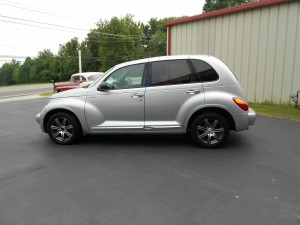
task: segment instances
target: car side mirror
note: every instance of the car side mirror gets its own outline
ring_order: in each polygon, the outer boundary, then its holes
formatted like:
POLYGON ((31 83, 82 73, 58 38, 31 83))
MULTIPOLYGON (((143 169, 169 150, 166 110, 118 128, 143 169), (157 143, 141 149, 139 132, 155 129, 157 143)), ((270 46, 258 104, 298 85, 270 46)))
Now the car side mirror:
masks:
POLYGON ((109 89, 108 84, 106 82, 102 82, 97 89, 99 91, 105 91, 109 89))

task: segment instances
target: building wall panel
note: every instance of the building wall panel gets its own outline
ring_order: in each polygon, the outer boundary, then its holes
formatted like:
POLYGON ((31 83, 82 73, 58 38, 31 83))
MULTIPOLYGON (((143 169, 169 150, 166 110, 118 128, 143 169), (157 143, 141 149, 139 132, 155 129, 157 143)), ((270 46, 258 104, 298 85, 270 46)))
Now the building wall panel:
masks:
POLYGON ((273 94, 273 101, 278 102, 282 101, 281 100, 282 92, 283 74, 285 58, 285 45, 286 41, 287 13, 287 5, 283 5, 279 11, 278 16, 277 26, 278 28, 276 36, 276 54, 274 66, 275 66, 273 84, 274 89, 273 94))
POLYGON ((204 22, 202 21, 201 20, 198 24, 197 30, 198 28, 197 43, 197 53, 202 52, 203 50, 203 29, 204 31, 203 26, 204 22))
POLYGON ((267 58, 267 47, 269 36, 268 37, 269 16, 269 9, 262 9, 260 13, 260 17, 258 43, 258 48, 257 53, 258 51, 257 61, 256 82, 255 94, 256 96, 256 101, 261 102, 265 101, 264 100, 264 96, 265 76, 265 70, 267 58))
POLYGON ((192 24, 192 44, 191 49, 192 47, 191 53, 193 54, 197 54, 197 48, 198 44, 197 40, 198 36, 198 29, 197 24, 198 23, 194 22, 192 24))
MULTIPOLYGON (((247 95, 249 87, 248 82, 249 67, 251 44, 251 38, 252 18, 252 11, 249 11, 245 13, 245 17, 243 27, 244 25, 243 41, 242 45, 243 45, 243 50, 241 67, 242 67, 241 71, 241 75, 240 82, 243 88, 246 95, 247 95)), ((247 97, 250 101, 251 99, 250 100, 248 95, 247 97)), ((241 46, 237 46, 240 47, 242 47, 241 46)), ((236 72, 234 71, 233 71, 234 73, 236 72)))
POLYGON ((181 29, 181 36, 182 40, 180 44, 181 44, 181 50, 182 54, 186 54, 187 52, 187 24, 182 24, 181 29))
POLYGON ((237 14, 236 20, 236 31, 235 36, 236 34, 235 49, 234 66, 232 69, 232 70, 235 74, 239 80, 241 80, 242 68, 242 61, 243 51, 244 45, 243 47, 244 24, 244 13, 239 13, 241 14, 237 14))
POLYGON ((233 16, 229 17, 228 37, 228 39, 227 50, 226 49, 224 50, 228 52, 227 53, 227 64, 229 68, 231 68, 232 71, 234 67, 235 57, 236 39, 236 27, 237 25, 236 14, 233 16))
POLYGON ((203 51, 202 49, 203 54, 209 54, 209 32, 210 30, 209 21, 208 21, 204 23, 203 26, 203 51))
POLYGON ((208 54, 210 55, 214 55, 215 49, 215 45, 216 29, 216 18, 215 20, 214 18, 209 20, 209 38, 208 43, 209 47, 208 54))
MULTIPOLYGON (((215 35, 216 33, 215 42, 215 52, 214 56, 218 58, 221 58, 221 54, 222 38, 222 28, 223 24, 222 21, 223 23, 222 17, 217 17, 216 20, 216 26, 215 35)), ((202 51, 198 52, 201 53, 201 52, 202 51)))
POLYGON ((291 89, 293 94, 296 94, 297 91, 300 91, 300 52, 300 4, 298 4, 297 17, 296 35, 296 39, 295 44, 292 44, 292 46, 295 46, 294 58, 293 71, 293 76, 292 87, 291 89))
POLYGON ((221 44, 221 58, 225 60, 224 61, 227 65, 228 63, 228 43, 229 27, 229 18, 228 16, 224 16, 223 19, 222 31, 221 44))
POLYGON ((268 38, 269 36, 268 40, 266 48, 267 48, 267 52, 264 79, 265 77, 264 96, 264 101, 270 102, 274 102, 273 95, 273 91, 274 87, 273 85, 275 66, 275 60, 277 51, 276 50, 277 33, 278 13, 278 7, 274 7, 271 9, 269 9, 268 38))
MULTIPOLYGON (((293 77, 297 75, 295 74, 293 73, 295 52, 296 50, 295 45, 296 47, 296 36, 298 35, 294 35, 295 31, 297 33, 297 22, 298 17, 297 15, 298 11, 298 7, 292 7, 292 5, 289 5, 288 9, 286 33, 285 48, 284 54, 285 56, 284 66, 283 73, 283 82, 281 98, 283 99, 285 96, 289 96, 293 91, 292 87, 293 77)), ((300 81, 298 84, 298 88, 300 91, 300 81)), ((298 74, 299 77, 300 75, 300 74, 298 74)), ((299 60, 298 63, 300 62, 299 60)))

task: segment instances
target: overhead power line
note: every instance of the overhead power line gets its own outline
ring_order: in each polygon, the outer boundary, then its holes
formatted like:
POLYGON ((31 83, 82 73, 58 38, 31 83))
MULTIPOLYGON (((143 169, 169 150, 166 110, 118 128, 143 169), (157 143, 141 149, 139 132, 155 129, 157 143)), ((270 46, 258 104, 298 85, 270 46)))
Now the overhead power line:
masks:
POLYGON ((27 57, 34 58, 37 56, 23 56, 9 55, 0 55, 0 58, 19 58, 23 59, 21 58, 26 59, 27 57))
POLYGON ((1 15, 0 16, 0 17, 8 19, 12 19, 15 20, 28 22, 33 23, 45 25, 49 26, 53 26, 57 27, 70 29, 82 31, 88 31, 88 30, 77 28, 65 26, 54 24, 47 23, 36 21, 24 19, 12 17, 1 15))
POLYGON ((41 28, 45 29, 54 30, 65 32, 74 33, 86 34, 85 33, 74 31, 64 30, 51 27, 48 27, 40 26, 32 24, 28 24, 17 22, 10 21, 4 20, 0 20, 2 22, 10 23, 15 24, 26 26, 41 28))
MULTIPOLYGON (((88 32, 90 32, 90 30, 82 29, 73 27, 63 26, 55 24, 46 23, 37 21, 30 20, 19 18, 0 15, 0 17, 8 19, 14 19, 12 20, 22 21, 26 22, 39 24, 49 26, 54 26, 52 27, 49 27, 41 26, 33 24, 28 24, 17 22, 5 20, 0 20, 0 21, 4 22, 11 23, 28 26, 37 27, 47 29, 49 29, 61 31, 70 32, 69 30, 65 30, 54 28, 53 27, 57 27, 62 28, 81 31, 88 32)), ((121 37, 125 38, 132 37, 140 37, 143 35, 122 35, 107 33, 95 31, 93 31, 93 33, 114 37, 121 37)), ((83 34, 84 33, 78 32, 75 33, 79 33, 83 34)))
POLYGON ((13 45, 2 45, 1 43, 0 47, 4 47, 17 48, 33 48, 42 47, 40 46, 27 46, 13 45))
POLYGON ((16 3, 9 1, 2 0, 2 1, 10 3, 12 3, 13 4, 2 3, 0 2, 1 5, 10 6, 8 7, 18 8, 24 10, 41 13, 42 14, 46 14, 52 16, 63 18, 67 19, 72 20, 78 21, 90 24, 96 24, 93 22, 87 21, 82 19, 78 19, 78 18, 60 15, 59 13, 53 12, 52 13, 47 10, 23 4, 17 3, 16 3), (22 6, 26 6, 24 7, 20 7, 22 6), (17 6, 20 5, 22 5, 21 6, 17 6), (16 5, 11 5, 14 4, 16 5), (30 9, 31 8, 33 9, 30 9))

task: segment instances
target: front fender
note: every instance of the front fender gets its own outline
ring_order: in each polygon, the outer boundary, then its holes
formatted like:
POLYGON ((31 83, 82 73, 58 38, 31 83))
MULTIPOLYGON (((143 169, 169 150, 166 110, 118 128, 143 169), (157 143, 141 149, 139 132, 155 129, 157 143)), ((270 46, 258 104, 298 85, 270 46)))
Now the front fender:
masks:
POLYGON ((42 122, 43 120, 43 128, 44 132, 46 129, 46 125, 47 121, 51 115, 56 112, 63 111, 71 112, 78 119, 83 130, 84 135, 86 133, 88 128, 87 127, 85 119, 85 115, 84 111, 86 96, 79 96, 81 97, 63 98, 52 99, 45 108, 46 108, 42 114, 41 112, 40 119, 42 122))

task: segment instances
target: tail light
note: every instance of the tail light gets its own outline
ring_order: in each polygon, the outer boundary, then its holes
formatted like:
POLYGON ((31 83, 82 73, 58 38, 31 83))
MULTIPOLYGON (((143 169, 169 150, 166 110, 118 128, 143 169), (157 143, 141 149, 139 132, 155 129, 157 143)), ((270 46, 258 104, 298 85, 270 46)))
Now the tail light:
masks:
POLYGON ((247 111, 248 111, 249 107, 247 103, 247 102, 244 101, 244 100, 237 98, 233 98, 233 100, 242 110, 247 111))

